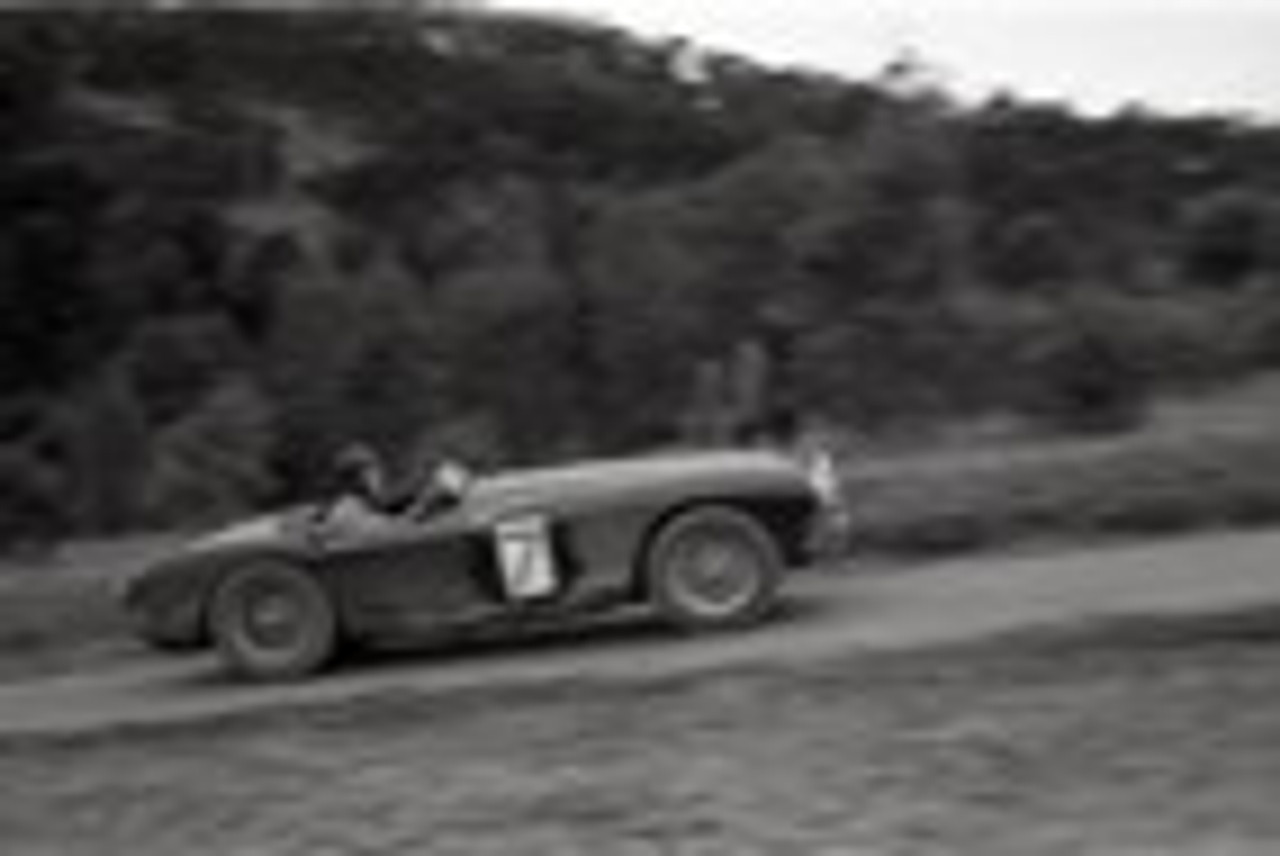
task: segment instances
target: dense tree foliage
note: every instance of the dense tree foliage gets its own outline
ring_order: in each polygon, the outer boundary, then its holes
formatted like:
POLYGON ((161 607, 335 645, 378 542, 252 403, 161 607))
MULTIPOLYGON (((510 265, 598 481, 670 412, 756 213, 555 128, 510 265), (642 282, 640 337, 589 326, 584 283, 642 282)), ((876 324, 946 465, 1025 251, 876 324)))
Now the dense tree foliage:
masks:
POLYGON ((296 15, 136 12, 119 3, 113 12, 6 15, 0 23, 0 538, 204 519, 294 497, 314 486, 336 446, 359 435, 409 468, 448 451, 498 463, 791 432, 810 419, 865 433, 978 414, 1013 413, 1057 427, 1106 430, 1139 419, 1144 398, 1170 386, 1230 378, 1280 360, 1280 129, 1227 117, 1175 118, 1137 110, 1089 119, 1058 105, 1001 100, 965 108, 900 67, 865 83, 766 67, 676 41, 654 42, 590 23, 407 3, 380 4, 379 12, 296 15))

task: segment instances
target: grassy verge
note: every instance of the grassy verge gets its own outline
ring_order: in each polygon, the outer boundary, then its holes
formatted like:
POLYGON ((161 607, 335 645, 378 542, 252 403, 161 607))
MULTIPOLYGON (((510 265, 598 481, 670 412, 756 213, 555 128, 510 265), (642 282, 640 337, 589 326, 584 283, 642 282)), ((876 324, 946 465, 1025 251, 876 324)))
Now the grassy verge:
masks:
POLYGON ((886 462, 853 463, 848 470, 849 495, 856 522, 855 544, 862 549, 892 552, 940 552, 1006 545, 1031 538, 1086 539, 1111 534, 1145 534, 1260 524, 1280 519, 1280 432, 1272 425, 1206 427, 1195 431, 1150 431, 1104 440, 1050 443, 1009 450, 989 450, 910 457, 886 462))
POLYGON ((1262 854, 1280 849, 1274 797, 1280 790, 1280 675, 1276 627, 1247 615, 1019 635, 943 652, 862 656, 779 670, 738 671, 601 688, 580 680, 529 689, 479 690, 443 697, 391 696, 324 709, 55 742, 8 745, 0 755, 0 825, 13 852, 77 854, 352 853, 768 853, 1059 854, 1063 853, 1262 854))
POLYGON ((127 633, 114 588, 132 571, 174 545, 171 537, 142 537, 103 543, 83 543, 69 546, 52 555, 30 558, 11 558, 0 564, 0 680, 54 673, 86 667, 103 660, 114 659, 139 651, 127 633))

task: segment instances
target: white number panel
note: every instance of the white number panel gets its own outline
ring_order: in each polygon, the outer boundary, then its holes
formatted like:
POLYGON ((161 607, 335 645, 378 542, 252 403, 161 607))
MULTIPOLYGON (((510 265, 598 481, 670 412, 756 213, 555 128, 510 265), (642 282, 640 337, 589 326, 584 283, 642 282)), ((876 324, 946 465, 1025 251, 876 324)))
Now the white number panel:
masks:
POLYGON ((558 585, 557 574, 548 521, 541 517, 526 517, 498 523, 495 529, 499 564, 506 592, 511 598, 520 600, 544 597, 554 593, 558 585))

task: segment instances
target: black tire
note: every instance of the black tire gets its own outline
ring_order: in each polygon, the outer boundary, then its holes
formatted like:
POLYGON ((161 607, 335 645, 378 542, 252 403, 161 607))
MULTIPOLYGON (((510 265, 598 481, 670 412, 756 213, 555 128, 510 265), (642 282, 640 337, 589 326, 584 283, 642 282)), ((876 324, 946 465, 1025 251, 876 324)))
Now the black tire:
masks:
POLYGON ((724 506, 703 506, 683 513, 666 523, 652 540, 645 563, 646 586, 650 601, 666 621, 683 630, 706 630, 742 626, 762 619, 776 606, 784 565, 781 552, 771 533, 756 517, 724 506))
POLYGON ((319 671, 334 657, 338 644, 338 623, 333 605, 326 591, 312 576, 285 562, 261 561, 236 569, 219 585, 212 600, 209 617, 210 635, 226 667, 236 675, 254 680, 273 681, 297 679, 319 671))

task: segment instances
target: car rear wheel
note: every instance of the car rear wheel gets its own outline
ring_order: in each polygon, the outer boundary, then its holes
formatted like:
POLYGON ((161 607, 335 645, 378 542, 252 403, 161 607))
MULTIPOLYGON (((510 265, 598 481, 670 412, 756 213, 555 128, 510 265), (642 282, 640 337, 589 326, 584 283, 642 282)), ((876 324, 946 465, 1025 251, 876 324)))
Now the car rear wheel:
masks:
POLYGON ((256 680, 286 680, 299 678, 317 671, 330 661, 336 651, 338 639, 337 618, 328 594, 312 576, 289 564, 278 562, 260 562, 245 566, 231 573, 217 589, 211 606, 210 631, 223 662, 233 674, 256 680))
POLYGON ((649 597, 664 618, 681 629, 698 630, 742 625, 762 618, 776 604, 783 563, 778 546, 767 528, 753 516, 733 509, 715 506, 686 511, 663 526, 650 547, 646 567, 649 597))

